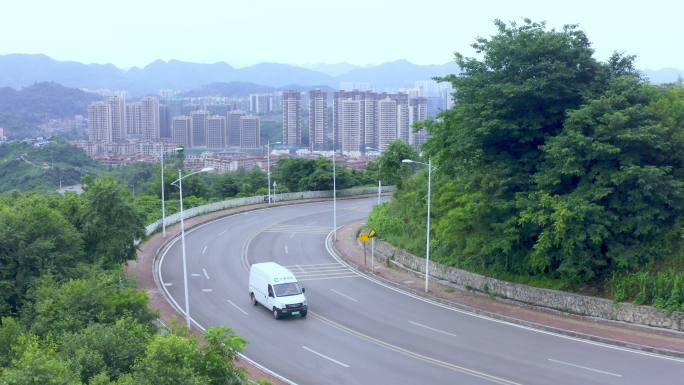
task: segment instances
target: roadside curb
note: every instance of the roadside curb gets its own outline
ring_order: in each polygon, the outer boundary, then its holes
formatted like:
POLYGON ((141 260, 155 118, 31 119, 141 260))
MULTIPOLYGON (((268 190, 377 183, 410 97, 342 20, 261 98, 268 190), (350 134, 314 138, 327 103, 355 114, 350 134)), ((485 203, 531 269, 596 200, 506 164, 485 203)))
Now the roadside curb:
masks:
MULTIPOLYGON (((228 217, 246 212, 284 206, 332 201, 332 198, 311 198, 309 199, 284 201, 267 204, 262 203, 258 204, 234 207, 186 219, 185 229, 186 233, 196 228, 228 217)), ((180 236, 180 222, 167 227, 167 233, 171 233, 152 251, 148 251, 152 256, 151 261, 142 261, 152 265, 151 272, 155 288, 138 286, 140 290, 145 290, 149 295, 149 290, 154 289, 164 298, 164 305, 169 306, 174 314, 184 319, 184 313, 178 309, 169 299, 158 281, 158 264, 159 258, 180 236), (178 233, 173 234, 174 228, 178 233)), ((261 377, 265 377, 272 381, 276 380, 283 384, 297 385, 294 382, 267 368, 256 361, 240 353, 238 358, 262 373, 261 377)), ((138 257, 133 265, 128 265, 126 269, 128 275, 134 275, 139 279, 142 268, 140 264, 141 260, 140 256, 144 251, 146 244, 156 237, 160 237, 160 231, 156 231, 143 239, 138 246, 138 257)), ((346 200, 361 199, 378 196, 374 194, 365 194, 363 195, 338 197, 337 200, 346 200)), ((161 322, 167 321, 170 317, 163 319, 161 314, 163 309, 157 307, 150 301, 149 306, 160 313, 161 322)), ((197 326, 196 321, 192 320, 197 326)))
MULTIPOLYGON (((684 352, 638 344, 564 329, 516 318, 481 309, 442 298, 411 288, 373 273, 367 268, 349 260, 344 253, 337 249, 336 243, 329 235, 326 239, 326 246, 336 260, 350 268, 358 274, 372 281, 375 280, 392 287, 396 290, 459 310, 500 321, 529 328, 582 340, 587 340, 606 345, 613 346, 680 359, 684 359, 684 352)), ((570 316, 591 321, 593 319, 572 314, 570 316)), ((529 308, 523 304, 506 301, 506 303, 529 308)), ((569 315, 555 310, 553 313, 565 316, 569 315)), ((416 275, 414 271, 404 268, 405 272, 416 275)), ((435 278, 441 283, 443 281, 435 278)), ((546 310, 536 309, 540 311, 546 310)))

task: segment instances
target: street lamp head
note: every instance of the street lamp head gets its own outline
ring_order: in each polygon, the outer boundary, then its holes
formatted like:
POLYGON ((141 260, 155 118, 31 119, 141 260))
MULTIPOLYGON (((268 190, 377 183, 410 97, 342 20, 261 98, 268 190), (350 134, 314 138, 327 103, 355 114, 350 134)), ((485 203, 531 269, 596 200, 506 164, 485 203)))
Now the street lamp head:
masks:
POLYGON ((414 163, 416 162, 410 159, 404 159, 403 158, 402 163, 414 163))
POLYGON ((179 147, 174 148, 173 151, 179 152, 177 151, 183 151, 184 149, 184 148, 179 146, 179 147))
POLYGON ((209 172, 214 170, 214 168, 212 167, 206 167, 202 169, 201 168, 200 172, 209 172))

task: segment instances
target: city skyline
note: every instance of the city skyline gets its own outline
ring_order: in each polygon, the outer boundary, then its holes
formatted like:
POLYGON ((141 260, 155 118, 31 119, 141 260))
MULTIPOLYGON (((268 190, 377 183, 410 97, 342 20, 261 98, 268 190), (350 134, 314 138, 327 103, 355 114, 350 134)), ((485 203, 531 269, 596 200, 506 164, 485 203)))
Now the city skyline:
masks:
POLYGON ((486 37, 496 33, 493 19, 521 22, 525 16, 535 21, 546 21, 550 27, 561 29, 564 24, 577 24, 591 37, 598 58, 605 61, 614 50, 637 55, 637 66, 646 69, 684 67, 684 52, 670 48, 678 45, 678 39, 671 26, 678 25, 684 5, 660 0, 649 2, 648 7, 634 6, 617 1, 595 2, 585 0, 569 3, 550 3, 533 0, 512 3, 500 1, 494 3, 461 5, 437 0, 423 1, 420 7, 398 7, 388 0, 369 2, 353 0, 343 3, 323 3, 312 0, 303 0, 295 5, 274 1, 228 3, 206 0, 201 0, 192 7, 177 8, 164 6, 160 1, 138 3, 122 0, 118 6, 108 9, 109 18, 97 17, 100 5, 83 0, 48 3, 28 0, 21 2, 11 2, 4 7, 5 20, 0 27, 0 34, 15 37, 4 43, 0 54, 17 53, 43 53, 60 60, 74 60, 89 63, 111 63, 121 68, 141 67, 158 59, 167 60, 172 59, 204 63, 227 62, 239 68, 263 62, 276 62, 311 67, 321 63, 333 64, 344 62, 360 65, 372 65, 404 58, 418 64, 441 64, 451 61, 455 50, 471 57, 477 54, 471 46, 476 35, 486 37), (332 17, 338 20, 352 20, 363 25, 372 25, 377 30, 391 30, 394 38, 379 47, 361 30, 329 28, 332 17), (226 15, 248 15, 258 16, 260 33, 250 35, 249 39, 231 39, 231 46, 217 51, 227 36, 233 36, 252 28, 253 18, 233 18, 233 22, 225 23, 226 15), (321 32, 308 42, 318 47, 311 51, 306 44, 299 45, 287 44, 311 29, 321 32), (604 17, 609 14, 616 16, 621 23, 605 24, 604 17), (144 33, 151 30, 164 30, 165 39, 157 39, 154 34, 144 33), (91 44, 106 45, 108 50, 87 50, 91 44), (128 28, 116 28, 121 19, 126 19, 128 28), (167 29, 168 25, 185 25, 182 30, 167 29), (201 45, 190 44, 200 38, 206 43, 201 45), (385 13, 393 17, 379 18, 374 16, 385 13), (97 32, 117 29, 117 34, 97 32), (46 29, 51 31, 49 35, 42 33, 46 29), (83 33, 84 29, 95 33, 83 33))

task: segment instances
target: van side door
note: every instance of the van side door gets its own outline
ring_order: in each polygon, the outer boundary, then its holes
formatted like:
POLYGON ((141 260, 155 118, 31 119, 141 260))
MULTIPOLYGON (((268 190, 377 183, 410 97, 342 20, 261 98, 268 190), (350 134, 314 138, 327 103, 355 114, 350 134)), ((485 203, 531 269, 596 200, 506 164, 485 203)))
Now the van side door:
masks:
POLYGON ((266 301, 264 302, 268 304, 268 309, 272 309, 275 301, 274 291, 272 286, 269 284, 268 283, 267 292, 267 296, 265 299, 266 301))

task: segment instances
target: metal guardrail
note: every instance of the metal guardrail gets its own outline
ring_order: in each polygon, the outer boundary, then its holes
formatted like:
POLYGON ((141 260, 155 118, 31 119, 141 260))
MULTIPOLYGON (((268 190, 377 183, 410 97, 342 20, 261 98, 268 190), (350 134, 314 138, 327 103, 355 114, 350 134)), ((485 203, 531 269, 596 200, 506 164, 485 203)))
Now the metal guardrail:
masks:
MULTIPOLYGON (((230 208, 264 203, 265 194, 256 196, 236 198, 194 207, 190 208, 184 210, 184 219, 186 219, 212 212, 224 210, 230 208)), ((291 201, 311 199, 333 198, 333 193, 332 189, 327 191, 309 191, 274 194, 272 198, 274 202, 291 201)), ((376 187, 360 187, 340 190, 337 191, 337 197, 346 197, 358 195, 363 195, 374 194, 378 191, 376 187)), ((161 228, 162 222, 160 219, 146 226, 145 232, 147 237, 161 228)), ((180 213, 176 213, 166 217, 166 224, 167 226, 180 222, 180 213)), ((392 192, 396 190, 395 186, 382 186, 381 193, 392 192)))

